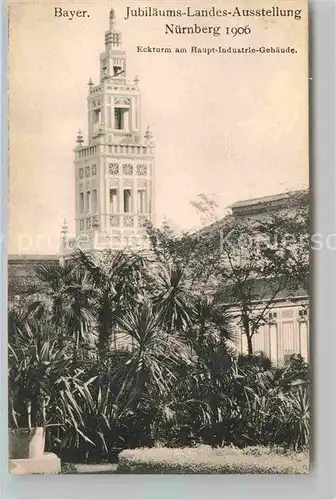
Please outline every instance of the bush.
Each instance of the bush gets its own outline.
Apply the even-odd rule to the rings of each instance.
[[[154,231],[153,237],[158,243],[149,259],[121,252],[108,252],[94,257],[79,251],[64,263],[38,266],[34,271],[41,285],[27,283],[24,294],[13,298],[9,308],[9,393],[10,425],[19,426],[51,424],[46,433],[46,451],[54,451],[64,462],[116,462],[120,450],[150,448],[159,441],[162,447],[189,449],[199,444],[223,447],[232,444],[241,448],[254,445],[253,471],[273,472],[272,466],[264,468],[263,461],[266,451],[258,451],[260,447],[280,445],[298,451],[308,448],[310,435],[310,404],[309,367],[302,357],[295,355],[285,366],[275,367],[265,355],[237,356],[232,343],[235,339],[229,315],[220,297],[199,296],[199,287],[190,284],[212,275],[218,255],[208,267],[208,247],[196,252],[194,237],[181,242]],[[186,462],[165,459],[160,467],[153,461],[141,463],[137,468],[187,472],[231,472],[233,467],[248,473],[252,450],[237,453],[226,447],[219,458],[211,448],[206,452],[193,452]],[[273,453],[270,460],[288,464],[288,455],[284,458]],[[129,346],[133,348],[122,350],[118,340]],[[231,461],[232,452],[240,462]]]
[[[309,457],[308,453],[281,452],[261,447],[257,447],[241,449],[233,447],[228,447],[213,449],[208,446],[201,446],[196,448],[146,448],[131,450],[124,450],[119,456],[118,473],[156,473],[160,474],[175,473],[211,474],[215,473],[230,474],[309,474]]]

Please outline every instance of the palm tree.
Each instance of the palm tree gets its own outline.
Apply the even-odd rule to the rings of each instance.
[[[181,264],[169,263],[165,266],[160,266],[157,276],[156,289],[155,294],[153,297],[153,302],[155,309],[158,313],[163,326],[169,332],[184,332],[192,325],[193,305],[191,298],[191,293],[185,271]]]
[[[224,373],[229,367],[231,363],[231,359],[235,356],[235,347],[236,335],[232,327],[231,318],[225,306],[214,296],[200,296],[193,299],[193,307],[192,326],[186,331],[185,336],[188,343],[197,357],[199,366],[204,363],[214,376],[219,376]]]
[[[52,263],[36,266],[35,273],[42,284],[40,292],[30,308],[31,312],[35,318],[40,318],[43,316],[49,316],[52,324],[57,328],[61,328],[64,332],[75,340],[76,352],[80,342],[86,338],[88,333],[93,331],[95,320],[92,310],[93,300],[95,296],[95,292],[90,283],[88,273],[79,270],[74,266],[72,262],[67,261],[62,265],[59,263]]]
[[[97,324],[98,336],[98,345],[102,354],[108,348],[111,337],[117,326],[117,319],[128,310],[137,306],[142,297],[144,285],[142,276],[143,262],[141,257],[119,252],[115,253],[108,251],[103,254],[98,258],[78,250],[74,255],[71,261],[73,266],[81,272],[86,274],[88,281],[95,292],[94,309]]]

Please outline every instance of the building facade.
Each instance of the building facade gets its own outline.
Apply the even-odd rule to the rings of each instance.
[[[282,299],[277,300],[270,310],[268,320],[265,324],[261,325],[256,333],[252,338],[253,354],[263,354],[270,358],[274,365],[281,365],[287,362],[292,355],[299,354],[307,361],[309,361],[309,321],[308,296],[299,296],[295,299],[290,301]],[[248,354],[247,339],[239,322],[239,311],[233,308],[231,312],[235,329],[239,340],[237,343],[237,352],[243,354]]]
[[[267,321],[259,327],[258,331],[252,338],[253,351],[255,354],[262,353],[271,359],[275,365],[281,365],[287,362],[292,355],[299,354],[307,361],[309,361],[309,298],[306,290],[299,289],[289,295],[284,291],[277,296],[267,316]],[[266,217],[268,213],[274,211],[279,214],[295,209],[297,199],[300,204],[306,192],[299,191],[291,194],[286,193],[255,199],[240,201],[230,206],[234,218],[243,218],[262,219]],[[236,321],[236,330],[239,334],[238,351],[244,354],[248,353],[247,340],[238,321]],[[260,308],[265,307],[265,302],[261,299]],[[237,317],[234,310],[233,317]]]
[[[88,86],[87,109],[88,113],[87,144],[80,130],[78,134],[74,162],[76,195],[76,238],[65,239],[66,249],[71,252],[76,245],[89,250],[117,249],[128,247],[135,248],[144,245],[143,235],[144,227],[147,221],[154,223],[155,184],[154,143],[149,127],[142,133],[139,80],[136,76],[131,82],[127,78],[126,53],[122,46],[121,33],[116,29],[114,9],[109,13],[109,28],[105,35],[105,50],[100,55],[100,81],[95,85],[90,78]]]

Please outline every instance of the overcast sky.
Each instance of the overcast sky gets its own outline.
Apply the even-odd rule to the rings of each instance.
[[[164,8],[183,7],[185,2],[130,2],[112,1],[127,54],[127,75],[130,80],[139,75],[142,100],[142,125],[151,127],[156,142],[156,211],[158,224],[166,217],[173,220],[177,226],[187,229],[197,226],[199,219],[190,203],[200,193],[215,194],[221,209],[236,201],[306,187],[308,179],[307,15],[301,21],[285,18],[252,18],[248,20],[252,32],[249,36],[175,35],[165,35],[165,23],[193,24],[196,19],[134,18],[124,20],[126,5],[133,7],[149,5]],[[67,219],[72,233],[75,213],[73,152],[78,128],[82,129],[86,138],[87,116],[86,102],[89,77],[96,84],[99,79],[99,54],[104,51],[104,33],[108,28],[109,2],[37,3],[13,2],[10,9],[9,98],[10,136],[9,227],[9,253],[17,253],[20,249],[30,253],[53,253],[59,234],[63,218]],[[201,47],[256,46],[294,46],[299,50],[297,55],[231,55],[159,54],[137,53],[136,45],[162,47]],[[91,16],[86,19],[59,19],[54,17],[54,6],[87,9]],[[233,9],[244,2],[218,1],[210,2],[191,0],[188,5],[204,8],[216,7]],[[209,18],[196,21],[202,24],[225,26],[247,24],[246,20]],[[273,6],[274,1],[250,1],[243,5],[253,8]],[[277,6],[298,8],[305,2],[280,0]]]

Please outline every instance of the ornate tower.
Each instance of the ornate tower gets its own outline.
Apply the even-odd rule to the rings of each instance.
[[[108,248],[118,249],[129,246],[134,248],[142,242],[143,227],[147,219],[153,223],[154,193],[154,146],[149,128],[143,135],[141,128],[139,80],[136,76],[133,81],[127,81],[126,54],[122,46],[121,33],[116,30],[114,9],[109,13],[109,29],[105,34],[105,50],[100,56],[100,82],[95,86],[90,78],[88,86],[88,129],[86,146],[81,132],[79,130],[75,152],[76,218],[76,238],[83,249],[96,250]]]

